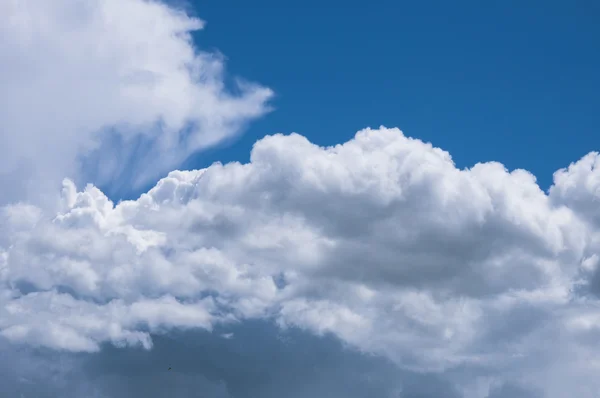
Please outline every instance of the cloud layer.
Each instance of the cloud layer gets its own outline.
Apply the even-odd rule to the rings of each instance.
[[[84,181],[94,181],[121,192],[126,186],[145,183],[175,168],[193,152],[219,143],[237,133],[250,120],[264,114],[272,91],[243,81],[231,91],[226,87],[221,56],[195,49],[190,33],[203,28],[203,22],[158,1],[132,0],[62,0],[50,1],[28,0],[7,0],[0,3],[0,58],[2,62],[0,79],[0,184],[13,187],[0,193],[0,205],[55,189],[65,176]]]
[[[523,170],[508,171],[498,162],[483,163],[464,170],[456,169],[448,152],[403,135],[398,129],[361,130],[350,142],[327,148],[316,146],[298,134],[269,136],[255,143],[249,164],[231,163],[194,171],[173,171],[137,200],[114,204],[92,184],[80,192],[70,180],[65,180],[61,194],[62,208],[56,215],[26,203],[3,207],[0,234],[0,334],[11,342],[74,352],[96,352],[104,345],[153,347],[152,336],[175,330],[212,330],[258,319],[276,322],[280,328],[296,327],[318,335],[333,335],[353,350],[384,357],[406,371],[445,375],[463,397],[543,396],[547,397],[594,396],[600,385],[593,376],[597,370],[599,303],[597,299],[600,232],[597,202],[600,191],[600,156],[594,152],[555,174],[555,184],[547,194],[540,190],[531,174]]]

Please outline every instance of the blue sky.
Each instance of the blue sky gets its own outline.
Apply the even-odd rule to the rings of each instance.
[[[592,0],[558,1],[518,1],[486,2],[467,0],[457,2],[439,1],[323,1],[283,2],[272,0],[257,0],[249,3],[241,0],[191,1],[191,6],[207,23],[206,28],[195,35],[200,48],[220,50],[227,58],[228,72],[265,85],[275,90],[274,112],[249,125],[248,131],[232,145],[196,155],[185,164],[185,168],[204,167],[215,161],[247,160],[252,143],[266,134],[298,132],[317,144],[330,145],[346,141],[363,127],[399,127],[406,135],[427,141],[450,152],[459,168],[469,167],[478,162],[496,160],[511,168],[524,168],[536,175],[542,188],[547,189],[552,181],[552,173],[598,147],[597,131],[600,120],[600,74],[600,50],[598,45],[600,6]]]

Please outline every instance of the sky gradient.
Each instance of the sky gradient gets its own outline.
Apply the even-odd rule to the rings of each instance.
[[[511,169],[521,168],[531,171],[545,190],[551,185],[553,172],[599,146],[595,137],[599,122],[600,52],[598,44],[600,7],[594,1],[529,1],[483,2],[466,0],[458,2],[433,1],[413,2],[386,1],[306,1],[299,3],[284,3],[272,0],[253,1],[193,1],[190,6],[208,22],[207,29],[194,35],[202,48],[218,49],[228,57],[228,71],[266,85],[275,91],[274,112],[252,124],[242,138],[226,150],[200,155],[185,164],[189,167],[207,166],[213,161],[247,160],[252,143],[265,134],[298,132],[320,145],[333,145],[350,139],[356,130],[366,127],[398,127],[408,134],[450,151],[459,168],[494,159]]]

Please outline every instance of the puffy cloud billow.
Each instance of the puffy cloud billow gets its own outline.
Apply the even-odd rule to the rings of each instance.
[[[599,390],[600,311],[600,155],[593,152],[554,174],[554,185],[545,193],[527,170],[508,171],[500,162],[481,163],[460,171],[447,152],[390,128],[361,130],[352,140],[333,147],[318,147],[299,134],[267,136],[254,144],[249,163],[215,164],[203,170],[173,171],[137,199],[114,203],[108,198],[125,186],[140,186],[175,168],[191,154],[239,134],[246,123],[268,111],[269,89],[245,82],[228,88],[220,56],[197,49],[190,35],[204,23],[165,2],[137,0],[10,0],[0,2],[0,183],[0,277],[0,395],[34,397],[194,396],[243,398],[374,397],[416,398],[597,397]]]
[[[462,171],[456,168],[447,152],[406,136],[397,129],[360,130],[350,142],[323,149],[297,134],[268,136],[254,144],[250,163],[215,164],[199,171],[174,171],[137,199],[114,204],[92,184],[79,191],[69,179],[63,182],[61,210],[54,215],[22,202],[2,208],[0,333],[10,342],[65,351],[96,352],[107,342],[119,347],[138,346],[152,350],[153,336],[176,330],[226,330],[247,321],[265,320],[276,323],[281,330],[292,327],[318,335],[331,335],[355,351],[386,358],[406,372],[447,375],[464,397],[492,397],[539,394],[549,397],[592,396],[600,385],[596,380],[600,309],[597,293],[597,270],[600,236],[595,204],[600,186],[600,156],[594,152],[555,174],[555,183],[547,195],[536,185],[534,176],[523,170],[508,171],[499,163],[483,163]]]

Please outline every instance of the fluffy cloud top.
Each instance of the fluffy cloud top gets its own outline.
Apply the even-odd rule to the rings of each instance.
[[[501,397],[514,390],[549,397],[594,396],[600,384],[596,381],[600,310],[595,294],[600,237],[596,206],[600,183],[599,155],[594,152],[555,174],[555,184],[547,194],[540,190],[531,174],[523,170],[507,171],[500,163],[484,163],[458,171],[448,153],[392,129],[362,130],[350,141],[334,147],[320,148],[298,134],[269,136],[255,143],[249,164],[216,164],[200,171],[173,171],[137,200],[114,204],[92,184],[79,192],[71,181],[64,180],[61,209],[56,215],[25,203],[3,207],[0,243],[0,333],[11,341],[63,350],[94,352],[103,344],[152,346],[152,335],[175,329],[215,328],[253,319],[271,319],[283,327],[296,326],[317,334],[332,334],[356,350],[387,357],[405,370],[450,373],[464,397]],[[457,369],[467,369],[468,378],[456,376]]]
[[[217,54],[199,51],[193,45],[191,33],[203,27],[203,22],[158,1],[134,0],[5,0],[0,3],[0,88],[0,185],[13,187],[0,194],[1,205],[58,185],[65,176],[106,184],[110,180],[113,190],[124,184],[140,184],[174,168],[193,152],[218,143],[238,132],[246,122],[264,113],[272,91],[243,81],[234,91],[226,89],[222,61]],[[80,162],[85,164],[84,173],[76,171]]]

